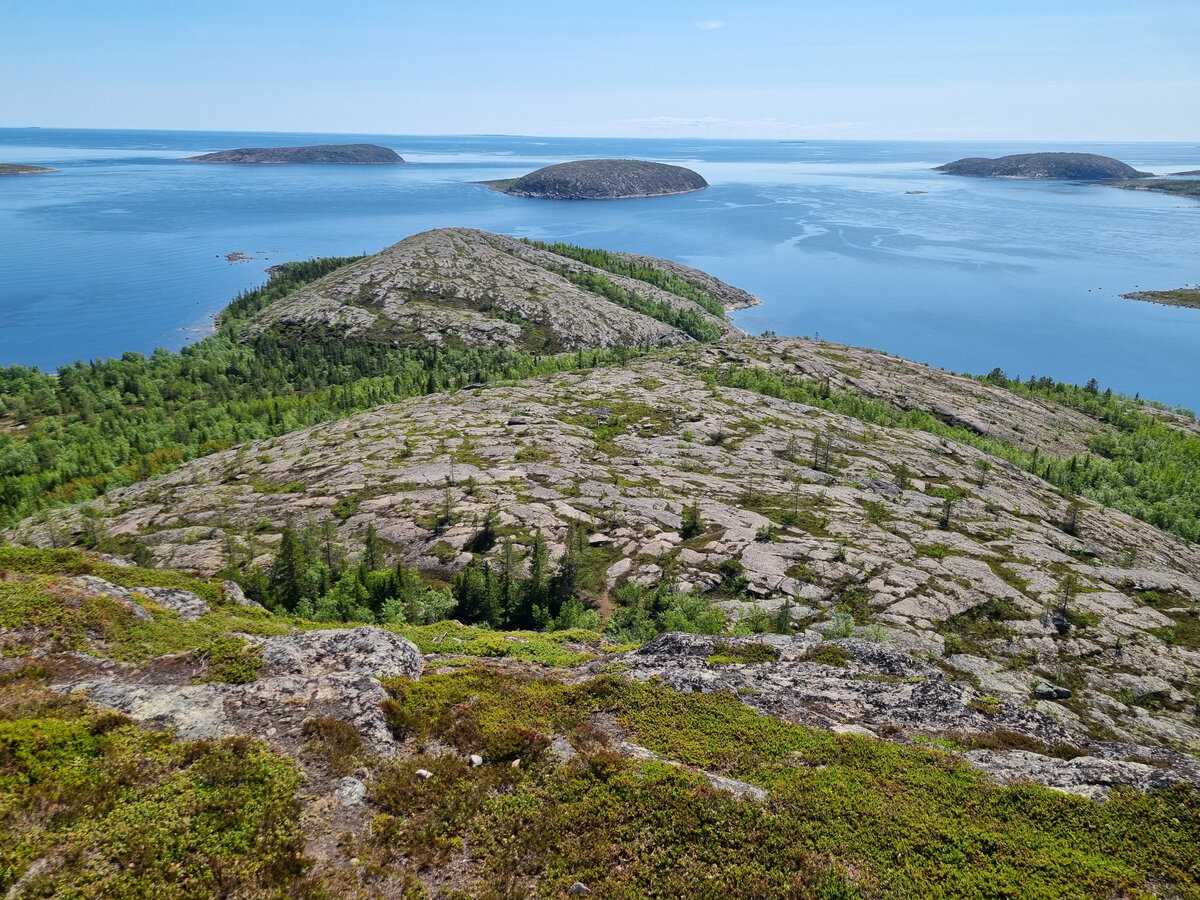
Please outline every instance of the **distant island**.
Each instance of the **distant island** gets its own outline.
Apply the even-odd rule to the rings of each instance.
[[[1200,287],[1188,287],[1171,290],[1142,291],[1120,294],[1122,298],[1174,306],[1194,308],[1200,308]]]
[[[647,161],[622,159],[590,159],[562,163],[542,168],[519,178],[480,182],[495,190],[515,196],[562,200],[606,200],[662,196],[703,190],[709,185],[698,173],[683,167]]]
[[[18,164],[0,163],[0,175],[23,175],[51,173],[58,170],[51,168]]]
[[[1200,168],[1195,170],[1185,171],[1182,172],[1170,173],[1171,175],[1176,177],[1183,176],[1200,176]]]
[[[933,170],[954,175],[974,177],[1028,179],[1100,180],[1140,178],[1146,175],[1113,158],[1086,153],[1046,152],[1011,155],[998,158],[965,158],[936,167]]]
[[[345,144],[266,148],[238,148],[185,158],[181,161],[217,163],[284,164],[362,165],[367,164],[399,164],[405,161],[391,149],[371,144]]]
[[[1200,199],[1200,180],[1141,179],[1107,183],[1102,186],[1133,190],[1162,193],[1172,195]]]

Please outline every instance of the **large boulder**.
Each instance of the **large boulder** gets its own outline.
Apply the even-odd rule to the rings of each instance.
[[[302,632],[263,639],[249,639],[261,643],[263,660],[268,666],[267,673],[275,675],[296,674],[310,677],[335,673],[346,673],[376,677],[400,677],[417,678],[422,670],[422,659],[419,649],[410,641],[383,629],[371,626],[349,629],[342,628]]]

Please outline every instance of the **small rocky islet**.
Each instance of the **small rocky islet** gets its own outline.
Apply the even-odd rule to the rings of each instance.
[[[1195,896],[1200,734],[1200,552],[1196,544],[1115,509],[1056,489],[1044,465],[1092,468],[1134,419],[1200,441],[1194,418],[1094,393],[1095,410],[1016,390],[999,371],[981,380],[822,340],[745,336],[722,315],[757,298],[680,263],[454,228],[424,232],[295,287],[223,332],[259,353],[262,373],[297,342],[416,352],[426,359],[567,352],[559,369],[532,377],[478,378],[223,448],[85,502],[42,511],[5,531],[0,572],[0,775],[38,758],[37,782],[15,780],[5,813],[14,848],[0,885],[12,898],[99,883],[98,896],[129,896],[128,873],[186,882],[192,895],[333,896],[648,896],[750,896],[730,873],[753,867],[756,897],[795,897],[797,885],[820,885],[818,896],[1022,896],[1036,856],[1041,896]],[[552,588],[570,578],[593,617],[584,626],[536,631],[479,625],[469,585]],[[299,529],[311,560],[339,557],[345,572],[318,610],[257,604],[295,561]],[[665,626],[637,639],[600,630],[632,595]],[[407,594],[373,620],[339,615],[386,582]],[[116,766],[110,792],[79,791],[75,772]],[[131,846],[159,848],[141,868],[118,865]],[[922,836],[897,863],[898,831]],[[62,813],[47,828],[44,797]]]
[[[371,144],[340,144],[262,148],[239,148],[184,158],[180,161],[206,163],[275,164],[364,165],[402,164],[405,160],[389,148]]]
[[[21,164],[0,163],[0,176],[7,175],[21,175],[44,174],[55,172],[58,170],[52,168]]]
[[[560,200],[604,200],[658,197],[704,190],[709,184],[697,173],[684,167],[649,161],[624,159],[590,159],[562,163],[545,167],[518,178],[484,182],[494,190],[514,196]]]

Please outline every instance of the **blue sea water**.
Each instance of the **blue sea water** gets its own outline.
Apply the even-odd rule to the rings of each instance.
[[[1159,143],[1056,145],[986,143],[569,139],[502,136],[409,136],[0,129],[0,161],[52,166],[57,174],[0,178],[0,364],[37,365],[48,371],[75,360],[178,347],[206,333],[213,314],[241,290],[263,282],[265,267],[289,259],[374,252],[418,231],[443,226],[462,226],[672,258],[704,269],[761,297],[763,306],[735,314],[740,327],[868,346],[956,371],[986,372],[999,365],[1010,374],[1086,382],[1200,409],[1200,311],[1123,300],[1119,293],[1200,282],[1200,201],[1070,183],[1002,181],[941,176],[930,168],[955,158],[1054,149],[1103,153],[1158,174],[1200,167],[1200,145]],[[708,191],[665,198],[575,203],[507,197],[470,182],[518,175],[553,162],[600,156],[644,158],[690,166],[711,182]],[[180,157],[231,147],[360,142],[391,146],[408,161],[400,166],[247,166],[182,163]]]

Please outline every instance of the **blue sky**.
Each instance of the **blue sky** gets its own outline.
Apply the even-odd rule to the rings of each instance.
[[[481,2],[340,0],[185,4],[168,0],[43,0],[33,5],[7,0],[0,21],[0,126],[110,127],[431,134],[499,133],[549,135],[888,139],[1103,140],[1200,140],[1200,0],[964,0],[739,2]]]

